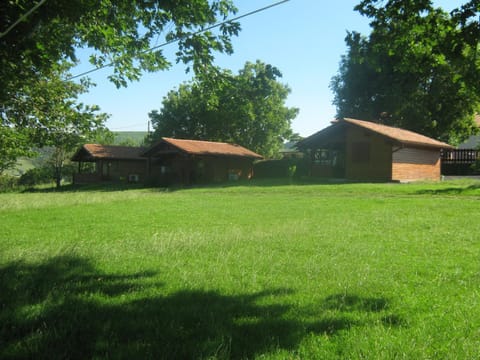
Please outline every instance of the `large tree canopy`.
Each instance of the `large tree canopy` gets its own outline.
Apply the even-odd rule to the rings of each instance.
[[[152,41],[178,41],[177,61],[193,64],[194,70],[200,70],[212,62],[212,50],[232,52],[230,37],[239,31],[238,23],[227,23],[221,26],[217,35],[210,31],[199,31],[225,18],[236,10],[231,0],[155,0],[145,1],[123,0],[58,0],[48,1],[7,33],[0,36],[0,77],[2,84],[0,100],[4,100],[6,95],[12,90],[12,84],[24,83],[64,59],[76,62],[75,49],[79,47],[90,47],[94,52],[91,58],[91,63],[98,66],[113,63],[113,73],[110,78],[119,86],[125,85],[127,80],[135,80],[139,78],[141,70],[153,71],[166,69],[169,63],[160,50],[148,51],[152,45]],[[17,1],[3,1],[0,5],[0,31],[7,29],[36,4],[35,0],[21,0]]]
[[[154,110],[149,115],[155,130],[151,137],[151,142],[161,137],[169,137],[231,142],[244,146],[267,157],[274,156],[280,148],[284,140],[289,138],[292,134],[290,126],[291,122],[297,115],[298,109],[285,107],[285,101],[290,91],[289,87],[276,80],[282,75],[278,69],[257,60],[256,64],[247,62],[243,69],[236,76],[227,70],[217,71],[215,75],[198,77],[191,82],[180,85],[178,89],[170,91],[163,100],[161,111]]]
[[[129,80],[139,80],[142,71],[153,71],[166,69],[171,64],[158,47],[154,52],[149,50],[154,43],[177,42],[176,61],[190,64],[197,73],[208,69],[213,61],[213,51],[232,53],[230,38],[239,32],[239,23],[227,22],[216,30],[202,31],[236,11],[231,0],[159,0],[143,1],[121,0],[59,0],[53,1],[17,0],[19,1],[0,1],[0,171],[15,162],[16,157],[26,154],[29,146],[44,146],[49,135],[55,135],[59,128],[87,131],[89,125],[94,125],[86,114],[99,109],[86,107],[71,100],[90,86],[87,79],[77,84],[66,80],[71,76],[68,71],[77,61],[75,50],[81,47],[91,48],[92,54],[90,60],[93,66],[112,65],[110,79],[118,86],[126,86]],[[60,110],[64,112],[60,117]]]
[[[430,0],[363,0],[355,9],[371,19],[372,32],[367,38],[355,32],[348,33],[346,40],[349,52],[341,60],[339,72],[332,80],[331,86],[335,94],[334,102],[339,117],[354,117],[382,122],[412,130],[453,143],[459,142],[475,131],[473,116],[479,110],[480,98],[480,57],[478,53],[480,34],[478,19],[480,4],[479,0],[473,0],[449,14],[438,8],[434,8]]]

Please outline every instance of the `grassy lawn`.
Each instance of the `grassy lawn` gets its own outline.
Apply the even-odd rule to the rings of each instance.
[[[290,185],[263,183],[237,187],[199,188],[165,192],[153,188],[118,191],[75,191],[44,193],[0,194],[0,358],[75,358],[236,359],[250,358],[273,359],[397,359],[480,359],[480,183],[471,181],[433,184],[382,184]]]

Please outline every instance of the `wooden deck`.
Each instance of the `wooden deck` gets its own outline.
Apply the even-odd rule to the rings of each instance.
[[[476,161],[480,159],[480,150],[476,149],[444,149],[441,153],[441,170],[443,175],[471,175],[475,173],[474,169],[474,165]]]

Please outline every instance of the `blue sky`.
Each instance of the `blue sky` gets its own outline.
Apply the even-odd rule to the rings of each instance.
[[[332,104],[333,96],[329,86],[332,77],[337,73],[339,62],[346,49],[344,39],[348,31],[356,31],[366,35],[369,33],[368,20],[352,10],[361,0],[291,0],[283,4],[241,20],[242,30],[237,38],[233,38],[234,54],[229,56],[218,54],[215,61],[218,66],[237,72],[246,62],[259,60],[277,67],[283,74],[281,81],[289,86],[292,91],[287,101],[288,106],[300,108],[300,113],[292,122],[292,130],[303,136],[307,136],[329,125],[335,114],[335,108]],[[86,103],[99,105],[103,111],[112,115],[106,125],[113,131],[146,131],[149,111],[161,108],[161,101],[168,91],[191,78],[191,74],[185,74],[185,65],[176,65],[173,57],[167,56],[174,65],[170,70],[144,75],[139,82],[130,83],[127,88],[118,89],[106,79],[111,70],[107,68],[88,75],[98,85],[80,99]],[[276,2],[276,0],[236,0],[239,15],[258,9]],[[466,1],[459,0],[438,0],[433,3],[448,11]],[[73,75],[92,68],[87,62],[72,71]],[[175,45],[170,45],[164,49],[166,54],[175,52]]]

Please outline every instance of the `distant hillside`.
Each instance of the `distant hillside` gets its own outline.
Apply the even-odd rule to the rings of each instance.
[[[16,176],[20,176],[28,170],[33,168],[35,167],[32,160],[27,158],[20,158],[18,161],[17,165],[15,168],[8,170],[5,172],[7,175]]]
[[[117,145],[125,145],[138,146],[142,145],[147,133],[146,131],[115,131],[114,133],[113,131],[114,137],[114,144]]]

